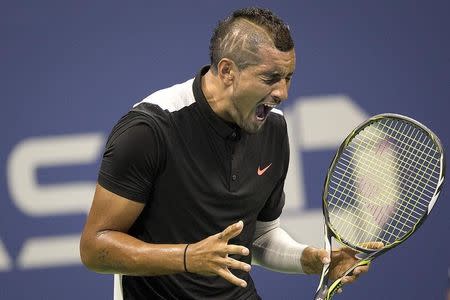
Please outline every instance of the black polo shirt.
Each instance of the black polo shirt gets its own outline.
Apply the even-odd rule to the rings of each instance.
[[[251,248],[256,221],[272,221],[280,216],[284,202],[283,186],[288,167],[289,151],[286,124],[282,114],[272,111],[261,129],[255,134],[249,134],[219,118],[210,107],[201,89],[201,76],[207,72],[207,67],[201,70],[196,78],[154,93],[137,105],[117,123],[109,137],[104,154],[98,179],[99,184],[110,191],[133,201],[145,203],[143,211],[131,228],[129,234],[148,243],[194,243],[221,231],[231,224],[243,219],[244,225],[242,233],[229,242]],[[248,273],[235,270],[230,270],[249,284],[246,288],[236,287],[218,276],[208,277],[185,273],[150,277],[122,276],[124,299],[252,299],[257,297],[254,285]],[[251,263],[251,256],[234,258]]]

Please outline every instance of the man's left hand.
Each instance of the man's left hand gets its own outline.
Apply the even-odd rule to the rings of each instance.
[[[331,256],[331,263],[329,273],[329,278],[332,282],[343,276],[346,271],[359,261],[355,256],[358,252],[348,247],[343,247],[332,251]],[[303,269],[306,274],[320,274],[324,264],[330,263],[330,257],[328,253],[325,249],[319,249],[311,247],[307,247],[303,252],[301,259]],[[368,264],[363,266],[359,266],[354,269],[351,275],[343,277],[341,283],[346,284],[354,282],[361,274],[366,273],[369,269]],[[382,243],[374,243],[370,247],[375,249],[382,247]]]

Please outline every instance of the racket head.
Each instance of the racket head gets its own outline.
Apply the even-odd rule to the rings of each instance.
[[[361,124],[350,133],[340,146],[331,163],[326,176],[322,198],[323,215],[330,235],[343,244],[364,253],[383,252],[396,246],[408,238],[425,220],[437,199],[443,185],[445,170],[445,161],[444,150],[438,137],[429,129],[417,121],[402,115],[389,113],[374,116]],[[374,242],[382,242],[384,246],[373,250]]]

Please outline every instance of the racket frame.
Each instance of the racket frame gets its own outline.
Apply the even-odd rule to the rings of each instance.
[[[325,264],[323,268],[319,284],[314,299],[317,300],[329,300],[342,285],[341,281],[343,277],[350,275],[357,266],[369,265],[372,260],[385,252],[394,248],[410,237],[423,223],[431,211],[441,191],[444,181],[446,165],[444,149],[438,137],[429,129],[424,125],[417,121],[409,117],[393,113],[385,113],[371,117],[359,125],[353,130],[350,133],[341,144],[333,158],[327,172],[322,195],[322,208],[324,219],[324,235],[325,249],[329,252],[331,258],[332,244],[332,237],[340,243],[360,252],[358,253],[360,260],[329,286],[328,285],[328,276],[330,264]],[[341,155],[348,145],[359,132],[363,130],[370,124],[386,118],[395,119],[412,123],[419,128],[430,137],[433,142],[438,148],[441,155],[440,160],[440,177],[433,196],[428,205],[428,210],[405,236],[382,248],[373,250],[354,245],[338,235],[330,222],[327,199],[331,173],[338,161]]]

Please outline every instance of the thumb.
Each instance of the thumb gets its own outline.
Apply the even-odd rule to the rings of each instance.
[[[318,249],[316,255],[319,261],[323,264],[329,264],[331,261],[329,253],[324,249]]]

